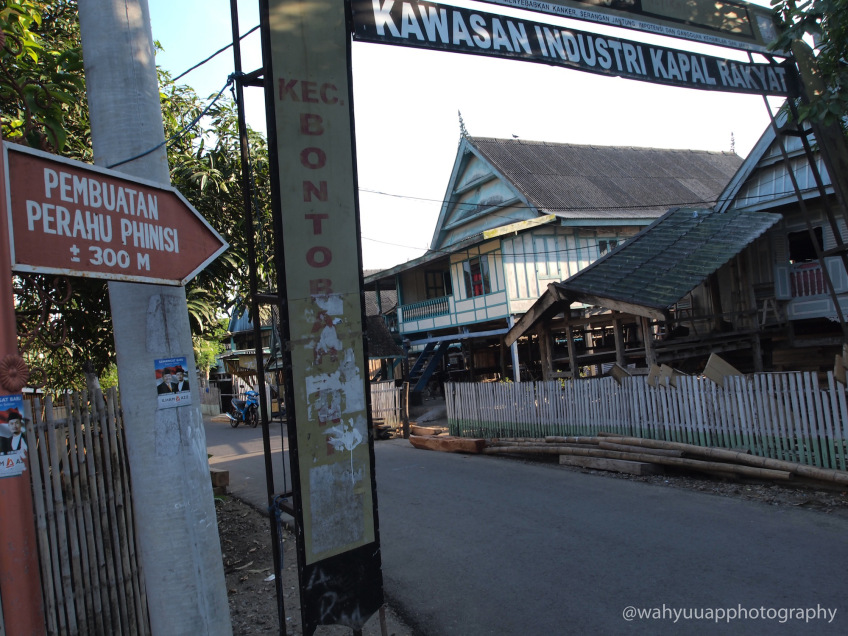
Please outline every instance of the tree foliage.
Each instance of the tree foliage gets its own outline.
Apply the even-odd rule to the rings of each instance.
[[[190,88],[173,83],[167,73],[160,72],[160,90],[166,138],[183,131],[168,149],[172,183],[232,246],[187,285],[186,295],[198,362],[207,366],[220,334],[220,318],[247,295],[247,258],[237,112],[234,102],[223,98],[212,105],[200,122],[188,131],[182,130],[202,112],[205,103]],[[0,123],[4,139],[89,162],[92,155],[78,19],[75,0],[6,0],[0,11],[2,66],[0,73]],[[82,388],[86,384],[80,367],[87,361],[98,375],[108,374],[115,361],[110,308],[105,282],[88,278],[58,279],[53,277],[28,275],[15,278],[15,298],[20,350],[35,373],[34,380],[54,389]],[[259,211],[252,222],[259,238],[257,248],[262,278],[268,277],[270,227],[267,146],[260,134],[249,130],[254,184],[254,202]]]
[[[69,0],[54,0],[49,2],[6,0],[5,6],[0,12],[0,27],[2,31],[2,64],[0,68],[0,99],[2,106],[0,121],[4,138],[47,151],[65,154],[82,159],[90,157],[90,135],[86,110],[78,95],[84,92],[83,66],[76,7],[76,3]]]
[[[825,87],[823,91],[809,96],[810,102],[799,107],[799,114],[802,120],[812,120],[827,124],[841,123],[848,110],[848,0],[806,0],[799,2],[792,0],[773,0],[772,4],[782,30],[781,36],[771,47],[776,50],[789,51],[793,41],[811,37],[815,44],[818,71]]]

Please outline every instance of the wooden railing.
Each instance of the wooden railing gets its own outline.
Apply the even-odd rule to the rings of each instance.
[[[791,293],[793,298],[810,296],[824,294],[826,291],[822,268],[819,262],[807,262],[809,263],[796,264],[792,265],[790,272],[790,277]]]
[[[420,302],[403,305],[401,307],[401,320],[405,322],[446,315],[450,312],[450,296],[445,296],[438,298],[430,299]]]
[[[507,383],[452,383],[446,385],[446,408],[451,434],[469,437],[528,437],[594,435],[603,432],[709,446],[749,449],[754,455],[848,471],[848,394],[844,385],[836,381],[831,371],[827,377],[827,388],[821,388],[815,373],[775,373],[725,377],[723,387],[703,377],[685,376],[675,378],[676,386],[651,386],[644,376],[624,378],[620,385],[611,377],[571,381]]]

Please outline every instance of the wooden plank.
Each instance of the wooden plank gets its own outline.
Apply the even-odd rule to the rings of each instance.
[[[789,373],[787,377],[790,389],[789,394],[792,406],[792,411],[794,415],[794,432],[799,454],[798,462],[802,464],[812,464],[812,459],[808,442],[807,444],[808,436],[804,428],[804,422],[805,416],[800,397],[801,390],[798,373]]]
[[[762,379],[764,374],[758,373],[752,377],[752,392],[757,420],[760,428],[766,455],[769,457],[777,458],[778,454],[777,449],[777,437],[774,432],[774,422],[768,411],[768,406],[767,395],[763,386]]]
[[[559,460],[560,465],[565,465],[600,470],[637,475],[659,475],[665,472],[662,466],[652,463],[594,457],[587,457],[560,455]]]
[[[720,386],[724,386],[724,378],[728,376],[737,376],[743,374],[716,354],[711,354],[703,373],[702,374]]]
[[[659,386],[662,375],[661,367],[655,364],[652,364],[649,369],[649,372],[647,378],[647,384],[650,386],[655,388]]]
[[[823,438],[821,426],[822,418],[821,409],[818,397],[819,392],[817,374],[812,373],[804,374],[806,403],[808,418],[808,424],[810,436],[810,441],[814,455],[815,465],[817,466],[830,468],[829,461],[826,450],[821,443]]]
[[[838,354],[835,356],[835,360],[833,372],[835,379],[843,385],[846,385],[846,376],[848,375],[846,372],[846,363],[848,359]]]
[[[828,374],[828,383],[829,389],[828,402],[826,412],[831,425],[832,431],[830,438],[836,460],[835,468],[842,470],[848,470],[846,466],[846,456],[844,442],[844,430],[846,415],[840,410],[840,394],[844,394],[845,385],[838,384],[835,379],[835,374]]]

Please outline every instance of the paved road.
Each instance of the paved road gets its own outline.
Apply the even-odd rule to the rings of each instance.
[[[377,444],[377,473],[384,574],[387,594],[400,600],[414,622],[433,635],[557,636],[563,634],[848,634],[848,603],[844,591],[848,558],[848,519],[682,490],[563,470],[559,467],[484,456],[466,456],[416,450],[400,439]],[[753,619],[716,622],[680,619],[673,624],[672,609],[741,609],[752,610],[790,608],[837,608],[834,623]],[[624,620],[621,615],[627,606],[665,611],[667,620]]]
[[[848,604],[845,600],[845,568],[848,563],[848,522],[846,518],[564,470],[554,466],[483,456],[467,456],[415,450],[404,439],[376,443],[376,470],[385,591],[394,608],[400,608],[426,636],[622,634],[848,634]],[[232,429],[226,424],[206,424],[212,461],[231,470],[231,491],[261,506],[265,501],[260,429]],[[673,612],[685,611],[709,615],[748,611],[748,619],[688,620]],[[821,609],[816,620],[779,620],[789,608]],[[659,613],[665,619],[624,621],[621,614],[628,607]],[[825,610],[837,610],[831,624]],[[758,615],[774,614],[773,621]]]
[[[263,442],[261,425],[254,429],[241,424],[235,429],[226,421],[216,421],[220,418],[204,418],[210,467],[229,471],[230,477],[229,492],[238,498],[264,509],[268,502]],[[274,472],[274,493],[281,493],[291,488],[290,474],[288,470],[288,442],[283,433],[284,425],[279,421],[272,421],[269,426],[272,468]]]

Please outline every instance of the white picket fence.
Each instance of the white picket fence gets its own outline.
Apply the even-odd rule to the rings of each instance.
[[[377,419],[382,419],[384,424],[392,426],[400,426],[402,423],[402,387],[396,387],[393,381],[387,382],[375,382],[370,384],[371,408],[372,418]]]
[[[755,455],[847,471],[848,403],[846,388],[829,373],[824,389],[814,373],[766,373],[744,376],[725,377],[723,387],[703,377],[675,377],[675,387],[669,384],[650,386],[645,376],[627,377],[620,384],[610,377],[572,381],[505,383],[451,383],[446,385],[446,409],[451,434],[467,437],[541,437],[549,435],[593,435],[603,432],[709,446],[749,449]]]

